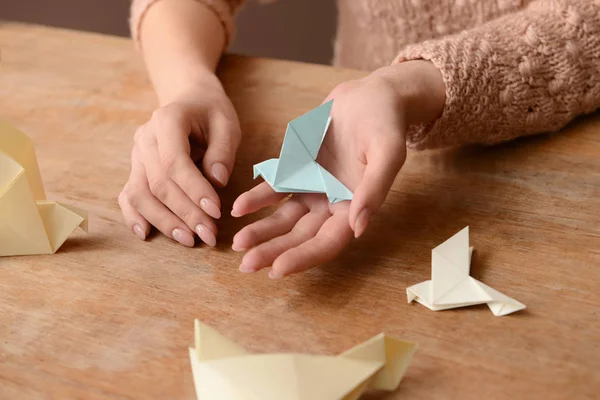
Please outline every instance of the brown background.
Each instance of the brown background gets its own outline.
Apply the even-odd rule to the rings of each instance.
[[[249,0],[238,16],[238,33],[230,51],[242,54],[329,64],[332,56],[332,46],[335,30],[336,9],[334,0],[281,0],[266,4],[259,4],[257,0]],[[0,0],[0,19],[37,23],[47,25],[127,36],[129,32],[128,23],[130,0],[22,0],[16,1]]]

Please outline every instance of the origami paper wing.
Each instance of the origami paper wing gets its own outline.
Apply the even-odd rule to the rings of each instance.
[[[50,254],[55,252],[64,242],[74,229],[80,226],[87,231],[87,216],[84,211],[59,203],[46,200],[45,194],[37,161],[32,143],[26,135],[7,124],[0,121],[0,256],[43,254]]]
[[[258,164],[254,165],[254,179],[261,175],[276,192],[295,193],[325,193],[331,203],[352,199],[352,192],[330,173],[315,161],[331,120],[330,113],[333,101],[331,100],[297,118],[288,124],[279,158],[267,160]]]
[[[432,252],[432,279],[407,288],[407,294],[408,302],[416,301],[434,311],[442,310],[486,303],[495,316],[502,316],[527,308],[523,304],[495,290],[470,276],[470,266],[472,249],[469,245],[469,229],[467,227],[437,247]]]
[[[198,399],[223,400],[355,400],[369,387],[384,390],[396,390],[406,370],[417,346],[412,343],[379,335],[337,357],[302,354],[248,354],[243,348],[223,337],[213,329],[195,320],[195,348],[189,349],[195,386]]]

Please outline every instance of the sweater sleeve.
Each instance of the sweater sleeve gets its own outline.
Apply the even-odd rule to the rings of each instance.
[[[223,26],[226,36],[226,48],[231,42],[234,35],[234,26],[233,22],[234,16],[245,0],[195,0],[206,5],[217,17]],[[140,27],[145,14],[151,6],[161,0],[132,0],[130,12],[129,24],[131,35],[137,47],[139,48],[140,36]],[[162,0],[166,2],[171,0]]]
[[[522,11],[502,17],[479,27],[449,37],[408,46],[396,58],[393,63],[417,59],[429,60],[441,71],[446,87],[446,103],[441,117],[427,126],[412,126],[408,134],[409,147],[420,149],[459,145],[470,143],[493,144],[520,136],[557,131],[578,115],[589,113],[600,107],[600,0],[538,0]]]

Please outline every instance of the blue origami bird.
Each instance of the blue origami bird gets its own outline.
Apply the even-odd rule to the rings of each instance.
[[[330,113],[334,100],[331,100],[289,122],[287,127],[279,159],[270,159],[254,165],[254,176],[255,180],[259,175],[277,192],[294,193],[326,193],[330,204],[352,199],[353,193],[329,172],[315,161],[331,120]]]

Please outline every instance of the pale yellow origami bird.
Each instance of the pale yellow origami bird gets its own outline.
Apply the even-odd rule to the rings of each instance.
[[[28,255],[37,254],[52,254],[64,243],[67,237],[79,226],[87,232],[87,212],[56,202],[46,200],[45,193],[33,145],[29,137],[12,126],[0,121],[0,256]]]
[[[361,344],[337,356],[327,356],[303,354],[248,354],[244,348],[220,335],[216,330],[195,320],[195,347],[189,350],[196,392],[198,400],[357,400],[366,389],[386,390],[391,391],[398,387],[407,369],[417,346],[413,343],[380,334]]]
[[[432,279],[406,288],[408,302],[416,301],[434,311],[443,310],[486,303],[495,316],[502,316],[525,309],[525,305],[505,295],[470,276],[470,267],[473,248],[469,246],[469,227],[466,227],[449,239],[432,250]]]

